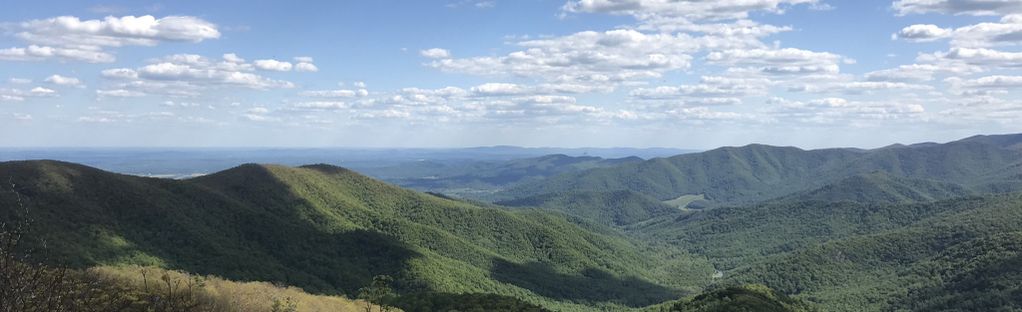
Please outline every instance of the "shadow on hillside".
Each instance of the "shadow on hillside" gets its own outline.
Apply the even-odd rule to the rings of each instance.
[[[376,275],[386,274],[397,277],[406,267],[409,260],[421,256],[409,246],[388,235],[373,231],[344,229],[293,191],[260,166],[246,165],[195,180],[166,180],[117,175],[96,170],[81,170],[70,164],[55,169],[41,166],[0,170],[0,174],[15,184],[28,209],[20,211],[15,194],[9,190],[0,191],[0,222],[19,220],[25,212],[34,220],[26,248],[35,250],[50,263],[80,268],[101,264],[154,264],[199,274],[211,274],[238,281],[262,281],[297,286],[314,293],[345,293],[352,296]],[[57,181],[72,186],[65,191],[53,191]]]
[[[633,277],[623,278],[616,277],[604,271],[590,268],[585,270],[579,275],[570,275],[558,272],[547,264],[532,262],[524,264],[513,263],[502,259],[495,259],[490,274],[496,280],[524,288],[543,296],[559,300],[587,303],[615,303],[632,307],[641,307],[678,298],[682,295],[679,291],[674,290]]]

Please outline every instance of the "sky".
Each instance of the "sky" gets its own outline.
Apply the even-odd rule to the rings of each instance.
[[[1022,132],[1022,0],[464,0],[380,1],[11,1],[0,12],[0,147],[453,147],[507,145],[566,147],[646,147],[707,148],[758,143],[816,148],[849,146],[871,148],[896,143],[943,142],[978,134]]]

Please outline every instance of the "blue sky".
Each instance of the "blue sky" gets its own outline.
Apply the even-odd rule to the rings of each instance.
[[[981,133],[1022,132],[1021,74],[1022,0],[905,0],[889,1],[755,0],[678,1],[664,0],[453,0],[449,1],[329,1],[304,3],[260,1],[89,2],[85,1],[15,2],[0,10],[0,146],[244,146],[447,147],[493,145],[556,146],[656,146],[694,148],[763,143],[811,148],[841,146],[877,147],[897,142],[944,141]]]

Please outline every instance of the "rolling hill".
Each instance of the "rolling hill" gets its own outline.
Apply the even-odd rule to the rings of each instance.
[[[214,274],[235,280],[257,280],[295,285],[315,293],[353,293],[375,275],[384,274],[396,277],[395,287],[402,292],[489,293],[514,296],[551,307],[572,310],[585,306],[636,307],[673,299],[706,283],[713,270],[702,259],[675,252],[659,252],[673,259],[658,258],[639,243],[607,230],[588,230],[564,215],[529,209],[514,212],[424,194],[398,188],[339,167],[316,165],[297,168],[261,165],[246,165],[191,180],[152,179],[114,174],[79,165],[52,161],[0,162],[0,177],[10,181],[28,207],[27,213],[34,221],[35,233],[56,260],[79,267],[128,264],[153,265],[200,274]],[[15,192],[0,192],[0,216],[5,220],[24,218],[26,213],[15,208]],[[665,267],[674,268],[673,275],[661,274]]]
[[[623,190],[624,191],[601,192],[569,192],[561,194],[546,194],[495,203],[499,205],[514,207],[536,207],[542,209],[562,212],[595,221],[604,225],[623,226],[650,219],[655,217],[677,213],[678,209],[646,196],[631,191]]]
[[[542,181],[524,184],[497,194],[503,200],[567,191],[606,191],[629,190],[661,200],[669,200],[685,195],[705,194],[707,199],[719,205],[735,205],[748,204],[823,187],[854,176],[882,172],[892,176],[952,183],[981,192],[1006,192],[1019,190],[1022,164],[1022,151],[1018,147],[1022,142],[1022,135],[1003,135],[999,136],[978,136],[943,144],[931,144],[903,145],[871,150],[841,149],[804,150],[792,147],[778,147],[755,144],[741,147],[724,147],[700,153],[687,154],[666,158],[657,158],[638,163],[558,175]]]

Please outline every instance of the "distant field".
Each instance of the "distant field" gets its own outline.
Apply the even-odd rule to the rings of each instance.
[[[686,194],[688,195],[683,195],[671,200],[664,201],[664,203],[673,207],[680,209],[685,209],[690,204],[695,201],[700,200],[706,200],[705,195],[703,194],[694,195],[692,194]]]

